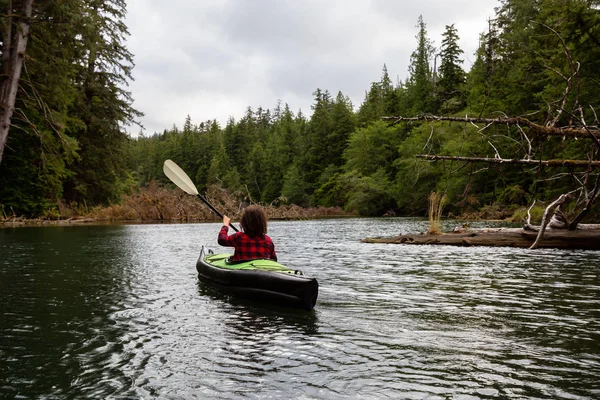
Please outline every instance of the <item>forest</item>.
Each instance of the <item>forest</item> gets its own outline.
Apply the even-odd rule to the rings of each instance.
[[[132,138],[125,127],[135,125],[141,113],[132,107],[132,94],[125,89],[135,63],[125,44],[128,33],[124,24],[125,0],[3,1],[2,56],[1,109],[4,127],[0,140],[0,218],[19,216],[54,219],[70,214],[85,215],[91,210],[148,197],[152,190],[176,190],[162,172],[163,161],[171,159],[187,172],[202,193],[225,192],[236,201],[283,207],[325,207],[365,216],[426,216],[431,192],[446,195],[445,215],[504,218],[525,212],[533,203],[548,204],[566,193],[569,197],[562,211],[576,215],[584,208],[588,218],[597,220],[599,213],[590,208],[598,196],[600,137],[597,112],[600,96],[600,0],[500,0],[486,31],[481,33],[474,64],[467,72],[463,66],[459,33],[450,20],[436,48],[422,17],[416,22],[414,47],[406,80],[392,79],[384,63],[380,76],[366,89],[363,102],[356,106],[341,91],[315,87],[310,113],[294,110],[282,99],[268,109],[249,105],[243,117],[220,126],[217,121],[173,121],[173,128]],[[26,24],[29,33],[13,105],[10,96],[18,32]]]

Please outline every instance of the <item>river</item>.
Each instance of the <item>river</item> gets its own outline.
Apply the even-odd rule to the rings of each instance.
[[[291,310],[229,297],[198,281],[194,265],[202,245],[224,252],[215,242],[220,223],[24,227],[0,229],[0,398],[93,399],[297,398],[310,399],[600,399],[600,251],[472,247],[420,246],[359,243],[362,238],[425,231],[428,221],[404,218],[382,219],[355,219],[271,222],[269,228],[281,262],[319,280],[319,297],[314,311]]]

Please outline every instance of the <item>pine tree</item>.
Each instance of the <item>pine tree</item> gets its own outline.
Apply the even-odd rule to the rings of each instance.
[[[281,196],[284,182],[284,176],[295,156],[295,149],[298,138],[297,128],[294,120],[294,116],[290,109],[288,104],[286,103],[282,112],[280,105],[275,108],[273,125],[265,145],[264,188],[262,192],[262,201],[270,203]]]
[[[393,115],[399,115],[401,110],[402,89],[398,84],[398,87],[394,87],[388,73],[387,67],[384,63],[381,81],[381,86],[383,98],[383,113],[388,116]]]
[[[357,118],[360,126],[364,127],[375,121],[379,120],[382,116],[386,115],[383,92],[381,86],[381,82],[372,82],[369,90],[366,92],[364,101],[360,106],[357,114]]]
[[[333,104],[330,93],[326,90],[317,89],[313,94],[315,97],[315,102],[313,106],[313,115],[311,116],[309,130],[309,144],[307,176],[310,182],[315,182],[324,169],[329,165],[330,161],[328,158],[328,138],[333,127],[332,112]]]
[[[453,113],[464,108],[465,100],[462,87],[465,82],[465,73],[460,65],[464,61],[459,58],[463,52],[458,45],[459,37],[453,23],[452,25],[446,25],[446,29],[443,35],[443,39],[440,53],[441,57],[439,72],[439,77],[436,90],[438,98],[437,99],[440,110],[444,113]]]
[[[81,7],[82,19],[78,21],[80,53],[76,64],[78,68],[75,84],[78,90],[76,99],[70,111],[70,116],[78,116],[83,122],[84,126],[72,129],[71,133],[80,143],[80,157],[72,166],[75,175],[65,183],[65,200],[80,202],[85,200],[90,204],[105,204],[112,201],[118,201],[122,193],[121,182],[126,171],[123,154],[125,144],[128,137],[122,126],[133,123],[141,114],[133,108],[131,94],[124,88],[132,78],[133,56],[127,49],[124,42],[128,32],[124,22],[126,11],[125,0],[97,0],[82,2]]]
[[[355,130],[355,119],[352,108],[352,104],[349,98],[340,91],[337,95],[332,110],[332,128],[327,138],[327,157],[330,165],[337,167],[341,167],[344,162],[343,157],[343,153],[347,147],[350,134]]]
[[[423,20],[422,16],[419,16],[418,23],[419,32],[416,36],[417,42],[417,49],[412,53],[409,68],[409,78],[407,84],[407,99],[413,114],[431,113],[435,112],[434,103],[433,80],[429,62],[435,50],[434,46],[427,36],[426,25]]]
[[[399,113],[401,102],[401,92],[400,88],[395,88],[389,76],[386,65],[384,63],[380,81],[372,83],[370,89],[366,94],[365,99],[358,110],[357,119],[360,126],[366,126],[372,122],[379,120],[383,116],[395,115]]]

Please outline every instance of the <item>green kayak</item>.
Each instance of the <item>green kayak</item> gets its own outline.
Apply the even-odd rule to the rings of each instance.
[[[228,262],[229,254],[214,254],[203,247],[196,265],[197,272],[200,280],[214,284],[224,289],[240,295],[280,305],[309,310],[315,306],[318,295],[318,281],[314,278],[305,276],[301,271],[292,269],[275,261],[262,259],[233,263]]]

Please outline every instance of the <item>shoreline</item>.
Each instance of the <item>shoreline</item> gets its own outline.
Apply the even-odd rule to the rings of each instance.
[[[103,219],[87,217],[71,218],[55,220],[18,218],[5,220],[0,220],[0,228],[22,227],[35,226],[71,226],[94,225],[121,224],[174,224],[197,223],[219,223],[222,219],[188,219],[188,220],[174,219]],[[299,221],[306,220],[329,219],[358,218],[359,216],[353,214],[341,215],[319,215],[292,217],[283,217],[269,218],[269,221]],[[240,222],[236,219],[232,219],[232,222]]]

